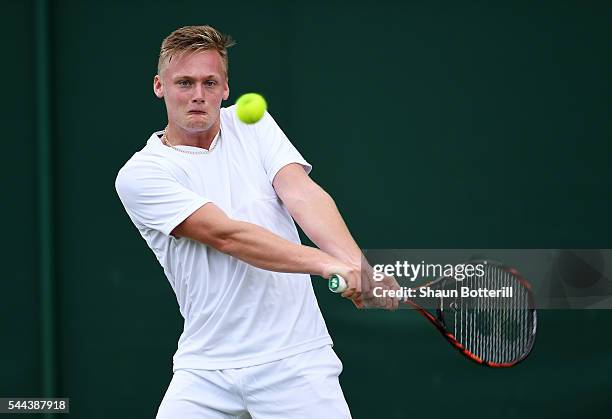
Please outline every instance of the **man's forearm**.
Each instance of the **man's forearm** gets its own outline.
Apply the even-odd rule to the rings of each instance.
[[[252,223],[230,219],[222,210],[212,203],[208,203],[197,210],[174,228],[171,234],[176,237],[185,237],[195,240],[246,262],[259,268],[277,272],[306,273],[328,277],[333,273],[347,272],[356,269],[316,248],[305,246],[291,242],[268,230]]]
[[[322,250],[346,263],[350,263],[354,265],[361,265],[363,261],[363,254],[350,233],[331,196],[315,183],[300,199],[289,204],[289,209],[292,216],[309,238]]]
[[[351,278],[351,282],[355,285],[354,292],[349,296],[358,307],[363,307],[369,304],[369,291],[373,283],[373,270],[350,233],[334,201],[331,196],[307,176],[302,167],[296,164],[290,164],[281,169],[274,179],[273,184],[274,188],[294,219],[300,226],[306,235],[322,250],[340,261],[356,268],[356,278]],[[397,302],[394,298],[383,302],[375,300],[370,306],[374,307],[397,308]],[[388,277],[386,286],[393,289],[397,286],[394,278]],[[362,300],[362,291],[366,298]]]
[[[338,262],[328,254],[316,248],[293,243],[255,224],[234,220],[232,229],[228,232],[218,246],[218,250],[235,257],[259,268],[278,272],[305,273],[323,276],[328,275],[328,267]]]

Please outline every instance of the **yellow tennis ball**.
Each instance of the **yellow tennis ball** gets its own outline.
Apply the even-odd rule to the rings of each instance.
[[[263,116],[267,108],[267,104],[264,98],[260,95],[256,93],[248,93],[239,97],[236,103],[236,112],[239,119],[244,123],[251,124],[258,122]]]

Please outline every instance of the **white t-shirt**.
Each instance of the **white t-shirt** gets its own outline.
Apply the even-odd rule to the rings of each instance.
[[[291,215],[273,190],[272,181],[277,172],[288,163],[300,163],[308,173],[312,168],[293,146],[271,116],[267,112],[257,124],[248,125],[238,121],[233,106],[221,109],[221,132],[214,149],[208,154],[185,154],[162,144],[159,131],[150,136],[145,147],[131,158],[119,172],[115,186],[127,213],[159,261],[175,293],[185,324],[174,358],[174,369],[216,369],[239,368],[271,362],[332,343],[316,301],[309,275],[271,272],[257,268],[194,240],[170,236],[171,231],[198,208],[211,201],[231,218],[257,224],[294,243],[301,243]],[[185,150],[202,151],[198,147],[178,146]]]

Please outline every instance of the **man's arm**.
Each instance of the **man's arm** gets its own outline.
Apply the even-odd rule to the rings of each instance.
[[[282,168],[275,177],[273,183],[274,189],[293,217],[310,239],[322,250],[348,263],[361,264],[362,253],[349,231],[336,206],[332,197],[308,176],[301,165],[293,163]]]
[[[353,281],[358,281],[359,275],[359,264],[350,265],[318,249],[293,243],[284,239],[268,230],[254,224],[231,219],[218,207],[212,203],[207,203],[188,217],[171,232],[174,237],[185,237],[196,240],[257,267],[268,270],[279,272],[304,273],[319,275],[327,279],[334,273],[345,276]]]
[[[369,279],[371,268],[362,253],[349,231],[332,197],[308,176],[301,165],[293,163],[284,167],[276,174],[273,183],[276,192],[287,208],[294,219],[300,226],[304,232],[320,249],[346,263],[353,265],[358,264]],[[397,300],[383,301],[385,307],[393,309],[397,307]],[[393,288],[397,285],[394,279],[390,277],[385,279],[386,285]],[[364,288],[367,284],[361,284]]]

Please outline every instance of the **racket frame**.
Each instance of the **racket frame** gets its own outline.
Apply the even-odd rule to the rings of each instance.
[[[468,350],[466,347],[459,342],[453,333],[448,330],[444,321],[444,310],[441,308],[443,299],[440,296],[438,307],[436,307],[436,317],[410,298],[405,298],[400,301],[410,306],[426,318],[454,348],[467,358],[482,366],[493,368],[507,368],[515,366],[525,360],[531,352],[535,343],[537,328],[537,312],[533,295],[532,286],[516,269],[498,262],[481,260],[467,262],[464,264],[486,264],[489,266],[495,266],[505,271],[513,276],[521,286],[527,290],[529,313],[533,319],[533,326],[530,332],[529,345],[519,358],[510,362],[494,362],[484,360]],[[451,276],[444,276],[418,286],[414,289],[429,287],[443,281],[457,280]]]
[[[428,311],[413,300],[407,297],[399,300],[416,310],[428,320],[453,347],[466,357],[476,363],[483,366],[493,368],[506,368],[514,366],[525,360],[531,352],[535,343],[537,328],[537,313],[531,285],[516,269],[495,261],[476,260],[464,263],[467,264],[484,264],[497,267],[513,276],[521,286],[523,286],[527,291],[529,315],[533,318],[533,326],[529,336],[529,345],[519,358],[510,362],[494,362],[484,360],[470,351],[462,344],[457,339],[454,334],[447,329],[444,319],[444,311],[442,308],[443,297],[440,297],[435,316]],[[338,293],[343,292],[347,287],[346,281],[339,275],[334,274],[329,278],[328,285],[331,292]],[[457,280],[451,276],[443,276],[419,286],[413,289],[418,289],[432,286],[443,281]]]

